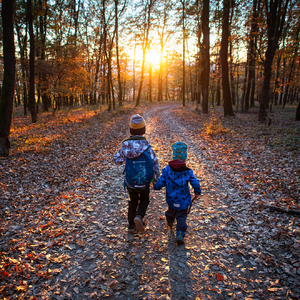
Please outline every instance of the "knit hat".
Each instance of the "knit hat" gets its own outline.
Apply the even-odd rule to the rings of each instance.
[[[137,114],[133,116],[132,115],[130,122],[130,133],[133,135],[141,135],[145,134],[145,126],[146,124],[144,118],[138,114]]]
[[[173,155],[173,160],[177,160],[176,159],[183,161],[186,161],[187,157],[187,144],[186,144],[182,142],[177,142],[172,145]]]

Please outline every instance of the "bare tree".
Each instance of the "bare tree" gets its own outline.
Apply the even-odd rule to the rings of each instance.
[[[162,18],[158,25],[157,31],[158,31],[160,47],[160,61],[158,77],[158,102],[162,102],[163,100],[163,57],[164,49],[165,45],[170,38],[173,32],[169,30],[167,30],[167,23],[169,19],[169,14],[171,7],[171,3],[168,1],[163,1],[163,8],[162,12],[158,12],[158,16]]]
[[[122,104],[122,98],[123,98],[122,94],[122,90],[121,71],[120,67],[119,50],[119,19],[123,12],[124,12],[126,5],[126,1],[124,2],[123,7],[120,11],[120,14],[118,8],[119,4],[119,0],[114,0],[115,6],[115,39],[116,49],[117,67],[118,87],[119,88],[118,99],[119,105],[121,108]]]
[[[186,79],[185,62],[185,58],[186,34],[186,28],[185,24],[186,20],[186,0],[180,0],[180,2],[182,6],[182,39],[183,37],[182,45],[183,49],[182,60],[183,76],[182,87],[182,105],[185,106],[185,91]]]
[[[228,50],[229,28],[229,20],[230,4],[230,0],[223,0],[223,4],[222,37],[221,48],[221,56],[222,76],[223,98],[224,104],[223,102],[224,108],[224,116],[228,116],[226,115],[232,116],[234,115],[233,111],[232,106],[231,96],[229,83],[228,64]]]
[[[3,38],[3,45],[4,67],[4,74],[1,93],[0,102],[0,156],[9,156],[9,152],[10,144],[9,139],[10,131],[13,109],[13,103],[15,84],[15,62],[16,64],[15,56],[14,33],[13,27],[14,21],[14,1],[10,0],[2,0],[2,16]]]
[[[33,26],[32,5],[32,0],[27,0],[27,16],[29,28],[30,44],[30,61],[29,65],[30,70],[29,89],[29,108],[31,113],[32,123],[36,123],[38,121],[36,109],[35,104],[35,39],[33,30]]]
[[[291,84],[292,76],[295,70],[294,67],[296,62],[297,54],[298,56],[299,40],[299,35],[300,27],[298,27],[295,34],[294,43],[293,56],[291,60],[290,72],[287,78],[287,82],[283,99],[283,107],[286,105],[288,96],[289,89]]]
[[[201,19],[202,25],[203,38],[202,49],[202,64],[201,62],[202,68],[201,76],[202,96],[203,97],[202,104],[202,110],[204,113],[208,113],[208,106],[209,88],[210,66],[210,54],[209,31],[209,0],[203,0],[202,21]]]
[[[149,0],[149,3],[148,0],[145,6],[145,15],[144,22],[142,25],[143,29],[142,38],[142,48],[143,54],[142,61],[141,74],[138,92],[138,95],[136,101],[136,106],[139,106],[140,102],[143,84],[144,79],[145,63],[146,50],[148,49],[149,45],[149,33],[151,26],[151,14],[154,4],[154,0]]]
[[[278,47],[278,41],[282,33],[283,27],[284,26],[286,13],[289,2],[289,0],[265,0],[264,4],[266,12],[267,22],[267,49],[265,54],[264,65],[264,77],[262,89],[260,96],[260,100],[259,115],[258,117],[259,121],[267,121],[267,109],[269,105],[269,98],[270,84],[272,73],[272,65],[275,54]]]
[[[251,100],[251,104],[253,107],[254,101],[255,79],[255,67],[256,51],[256,47],[255,42],[257,31],[257,23],[258,9],[260,0],[253,0],[252,11],[251,27],[249,39],[248,68],[249,72],[248,79],[247,88],[245,96],[245,110],[247,111],[249,110],[250,102],[250,98]]]

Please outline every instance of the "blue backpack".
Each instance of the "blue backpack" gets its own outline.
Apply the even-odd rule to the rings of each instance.
[[[152,180],[154,175],[153,168],[153,162],[151,158],[150,154],[146,149],[139,157],[133,158],[126,158],[125,169],[124,171],[125,175],[125,180],[124,184],[129,187],[135,189],[141,189],[145,188],[149,186]]]

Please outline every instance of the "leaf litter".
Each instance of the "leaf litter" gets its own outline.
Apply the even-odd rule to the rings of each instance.
[[[192,106],[184,108],[177,104],[153,104],[121,114],[109,114],[102,112],[88,112],[81,110],[52,117],[48,114],[43,114],[39,124],[30,124],[28,119],[16,118],[12,138],[14,147],[9,158],[1,159],[0,170],[1,215],[0,292],[2,299],[234,299],[296,299],[300,298],[299,217],[272,211],[261,204],[276,206],[299,211],[299,159],[298,150],[289,132],[299,136],[299,125],[285,119],[281,114],[270,128],[256,122],[256,115],[238,114],[233,118],[223,118],[218,109],[207,115],[199,114]],[[184,246],[176,246],[174,229],[169,230],[164,219],[166,207],[163,191],[151,192],[151,200],[146,218],[147,230],[142,234],[135,235],[127,233],[127,205],[128,197],[123,190],[123,167],[113,165],[112,156],[128,133],[128,123],[130,115],[136,112],[143,114],[147,124],[147,137],[157,154],[162,169],[171,158],[171,143],[180,140],[189,145],[188,164],[201,181],[202,197],[193,206],[188,218],[189,227]],[[279,141],[288,141],[287,149]],[[286,132],[280,136],[280,128]]]

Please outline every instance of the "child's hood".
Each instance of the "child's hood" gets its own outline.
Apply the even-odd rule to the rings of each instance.
[[[148,149],[150,145],[148,141],[143,137],[131,137],[131,138],[126,140],[122,142],[122,149],[125,157],[128,158],[135,158],[141,155],[144,151]]]
[[[178,159],[174,159],[176,160],[169,161],[168,165],[169,165],[174,172],[181,172],[189,170],[189,167],[188,169],[185,162]]]
[[[189,179],[190,178],[189,171],[190,173],[190,169],[186,167],[185,163],[178,160],[174,160],[168,163],[170,164],[165,168],[166,176],[168,178],[175,184],[176,184],[179,186],[184,186]]]

